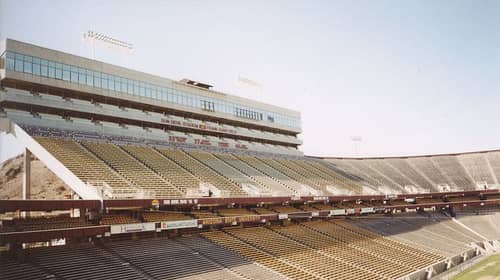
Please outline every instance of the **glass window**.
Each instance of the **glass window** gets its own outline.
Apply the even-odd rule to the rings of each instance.
[[[47,77],[48,75],[48,67],[46,63],[44,66],[43,62],[44,62],[42,59],[41,63],[42,61],[41,68],[41,76]]]
[[[62,64],[60,63],[55,63],[55,75],[56,79],[61,79],[62,81]]]
[[[33,68],[32,70],[34,75],[39,76],[41,75],[41,70],[40,66],[42,66],[38,63],[33,63]],[[38,61],[39,63],[39,60]]]
[[[33,58],[33,62],[32,67],[33,67],[32,72],[34,75],[39,76],[40,76],[40,59],[38,58]]]
[[[135,95],[139,95],[140,93],[140,89],[139,85],[137,81],[134,81],[134,93]]]
[[[48,64],[48,77],[51,78],[55,78],[55,63],[51,61],[49,61]]]
[[[99,72],[94,71],[93,76],[93,86],[97,88],[101,88],[101,73]]]
[[[68,65],[64,64],[62,68],[63,68],[63,72],[62,79],[66,81],[70,81],[71,80],[71,76],[70,73],[71,67]]]
[[[104,89],[108,89],[108,78],[107,74],[102,73],[101,78],[101,87]]]
[[[24,73],[30,73],[31,75],[32,71],[32,63],[27,61],[24,61]]]
[[[86,84],[91,87],[95,86],[94,85],[93,80],[94,82],[93,75],[93,71],[89,70],[86,70]]]
[[[78,68],[74,66],[71,66],[70,69],[70,76],[71,82],[76,83],[78,83]]]
[[[23,72],[23,55],[17,54],[15,54],[15,71],[19,72]]]
[[[115,85],[114,76],[110,75],[108,75],[108,89],[111,90],[115,90]]]
[[[126,79],[127,83],[127,91],[129,94],[133,94],[134,87],[133,86],[133,81],[129,80],[131,79]]]
[[[9,70],[15,70],[15,55],[13,53],[9,52],[7,52],[6,57],[6,69]]]
[[[9,70],[14,70],[15,68],[15,59],[11,58],[7,58],[6,61],[6,69]]]
[[[78,83],[81,84],[85,85],[86,83],[86,73],[85,69],[79,68],[78,75]]]

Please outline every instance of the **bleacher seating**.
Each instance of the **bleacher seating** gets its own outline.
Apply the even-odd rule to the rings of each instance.
[[[23,262],[19,261],[6,257],[0,257],[0,276],[2,280],[10,280],[33,279],[48,279],[53,278],[53,274],[50,273],[30,263]]]
[[[92,226],[93,224],[89,222],[84,218],[72,218],[68,216],[45,216],[43,217],[31,217],[15,219],[11,221],[4,221],[2,227],[0,227],[0,232],[27,231],[37,231],[44,230],[59,229],[79,227]]]
[[[267,186],[256,181],[252,178],[234,168],[218,158],[214,155],[206,152],[198,151],[186,151],[187,154],[196,159],[218,173],[218,174],[234,184],[240,186],[247,185],[251,185],[255,186],[260,189],[264,189],[269,190]]]
[[[35,264],[39,267],[43,267],[47,271],[53,276],[45,279],[57,278],[55,279],[72,279],[93,280],[97,279],[108,280],[149,279],[138,271],[108,251],[92,245],[88,245],[69,249],[64,247],[59,247],[45,248],[31,252],[31,257],[30,262]]]
[[[234,155],[239,159],[256,169],[270,177],[280,182],[296,194],[299,193],[302,188],[300,184],[286,175],[271,167],[265,164],[261,161],[254,157],[248,156]]]
[[[291,279],[322,279],[315,274],[301,268],[302,267],[284,258],[276,256],[276,255],[266,249],[262,249],[239,238],[232,232],[230,234],[220,231],[210,232],[202,233],[201,235],[206,238],[257,263],[260,265],[267,267],[274,270]],[[279,244],[275,244],[277,247]]]
[[[437,190],[433,184],[416,170],[416,169],[411,166],[406,159],[400,159],[397,158],[393,159],[387,159],[386,162],[395,168],[400,172],[407,177],[419,187],[425,190],[435,191]]]
[[[448,256],[454,256],[468,250],[471,243],[482,241],[481,238],[472,232],[451,221],[451,219],[442,215],[435,215],[431,217],[411,214],[402,217],[388,218],[381,217],[379,218],[354,219],[353,223],[357,225],[399,241],[415,245],[425,250],[430,251]]]
[[[438,185],[446,184],[451,185],[451,183],[445,176],[442,172],[433,162],[430,158],[420,157],[416,157],[414,158],[408,158],[408,162],[418,170],[430,180],[437,189]]]
[[[346,267],[350,268],[350,272],[355,277],[360,277],[357,279],[368,278],[389,278],[393,279],[411,272],[413,268],[402,263],[395,259],[387,258],[376,251],[373,246],[371,248],[367,246],[363,248],[356,244],[343,239],[343,236],[339,235],[338,238],[326,235],[313,229],[318,225],[315,223],[309,223],[308,226],[303,226],[295,225],[288,227],[272,228],[277,232],[295,241],[305,245],[313,249],[329,258],[335,259]],[[345,235],[349,235],[349,233],[342,233]]]
[[[220,265],[248,279],[264,279],[275,280],[286,279],[285,277],[269,269],[266,269],[256,264],[250,260],[217,244],[201,238],[193,236],[186,237],[183,237],[176,240],[192,250],[206,257]]]
[[[292,206],[288,206],[288,205],[286,206],[273,206],[271,209],[276,212],[279,213],[285,213],[283,214],[290,213],[294,213],[301,212],[303,211]]]
[[[311,161],[295,160],[294,163],[299,167],[304,169],[305,174],[314,174],[321,179],[326,181],[326,186],[333,186],[338,193],[333,194],[352,194],[361,193],[361,187],[353,181],[346,177],[344,177],[340,174],[331,169],[327,168],[323,165],[315,161]]]
[[[290,178],[291,178],[300,184],[305,185],[316,190],[320,192],[320,194],[324,194],[324,187],[312,181],[304,176],[305,175],[300,174],[286,165],[285,165],[281,162],[286,162],[284,161],[280,161],[269,158],[259,158],[258,160],[262,161],[263,163],[285,175]]]
[[[478,212],[476,213],[468,211],[457,214],[457,219],[462,223],[489,240],[500,240],[500,214],[497,212]]]
[[[77,141],[58,137],[65,136],[56,133],[53,137],[34,137],[37,141],[64,164],[71,171],[85,182],[95,185],[103,182],[110,186],[116,196],[123,194],[127,197],[187,197],[187,189],[199,190],[211,186],[219,190],[221,196],[259,196],[324,195],[385,194],[409,192],[422,192],[450,190],[475,189],[481,184],[495,187],[498,183],[497,175],[500,171],[500,153],[494,152],[483,154],[467,154],[455,156],[444,156],[374,159],[343,159],[333,158],[322,160],[318,159],[291,157],[272,157],[268,155],[253,155],[218,153],[196,150],[169,149],[161,147],[151,147],[143,143],[125,144],[119,139],[110,137],[91,141],[81,139]]]
[[[136,223],[140,223],[141,221],[135,218],[134,218],[127,214],[105,214],[107,215],[103,215],[101,220],[101,224],[105,225],[122,224]]]
[[[175,240],[157,239],[145,239],[141,240],[133,240],[113,243],[106,246],[112,251],[119,256],[138,269],[154,279],[212,279],[242,279],[242,277],[210,259]]]
[[[29,258],[21,264],[8,257],[0,255],[0,274],[3,279],[24,279],[28,277],[52,278],[55,274],[57,279],[143,279],[220,279],[395,279],[403,278],[416,271],[454,256],[461,256],[472,248],[469,244],[485,240],[481,236],[468,229],[467,226],[495,241],[500,237],[500,229],[494,224],[500,219],[496,212],[478,215],[459,212],[458,220],[465,226],[440,213],[430,214],[403,213],[392,217],[377,216],[360,217],[347,220],[314,220],[284,226],[276,225],[244,228],[235,227],[172,238],[147,238],[108,242],[96,246],[89,243],[76,246],[29,249]],[[214,215],[210,210],[196,210],[188,213],[151,211],[141,213],[144,221],[164,221],[188,218],[192,215]],[[127,214],[107,214],[102,217],[102,224],[132,223],[141,221]],[[229,208],[218,211],[223,216],[234,216],[256,214],[245,208]],[[281,212],[300,209],[283,206],[275,210]],[[26,272],[21,274],[15,267],[22,267]],[[312,210],[316,208],[303,205],[304,210]],[[255,211],[267,209],[258,207]],[[30,218],[36,221],[44,218]],[[61,221],[70,217],[60,217]]]
[[[465,154],[458,157],[460,162],[471,177],[475,183],[484,182],[490,185],[496,184],[494,177],[494,173],[492,173],[488,163],[487,157],[483,154]]]
[[[268,208],[262,207],[256,207],[258,208],[253,208],[253,212],[254,210],[257,214],[261,215],[272,214],[276,214],[276,212]]]
[[[187,187],[188,188],[198,189],[200,185],[200,180],[183,168],[171,160],[157,152],[156,150],[150,147],[145,147],[129,145],[125,145],[121,147],[128,152],[165,179],[178,189],[185,192]]]
[[[256,213],[249,210],[245,208],[224,208],[226,209],[221,209],[217,210],[218,214],[221,216],[227,217],[234,216],[241,216],[252,215],[256,215]]]
[[[250,177],[254,180],[262,185],[266,186],[268,190],[272,192],[273,195],[278,196],[288,196],[294,193],[291,191],[279,181],[273,178],[268,176],[244,162],[239,159],[233,155],[229,154],[217,153],[219,154],[213,154],[228,164]]]
[[[132,186],[129,182],[119,175],[106,164],[87,151],[75,141],[58,138],[35,137],[37,141],[55,157],[65,165],[68,169],[85,182],[102,181],[106,182],[113,190],[113,193],[134,195],[138,191],[137,187]]]
[[[181,212],[171,211],[167,212],[163,211],[149,211],[147,212],[143,212],[142,215],[145,222],[156,222],[169,221],[190,220],[194,218],[192,217],[187,214]]]
[[[457,189],[466,190],[471,190],[475,189],[475,185],[470,177],[464,168],[460,163],[455,156],[437,156],[432,158],[432,159],[449,179],[459,188]]]
[[[149,197],[178,197],[182,196],[181,191],[176,188],[169,182],[125,152],[116,145],[109,143],[102,143],[90,141],[82,141],[82,145],[105,162],[130,182],[146,191]]]
[[[185,169],[189,171],[198,178],[201,182],[209,183],[218,188],[222,190],[230,192],[230,196],[246,196],[246,193],[242,190],[240,186],[229,180],[200,162],[190,156],[183,151],[179,150],[158,149],[158,151],[169,158],[174,161]]]

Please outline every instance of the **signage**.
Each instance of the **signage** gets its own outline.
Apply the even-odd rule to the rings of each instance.
[[[155,230],[155,223],[136,223],[134,224],[127,224],[111,225],[111,234],[130,233],[134,232],[153,231]]]
[[[281,220],[288,219],[288,214],[286,213],[284,214],[278,214],[278,219]]]
[[[169,221],[161,222],[161,229],[164,230],[176,229],[185,228],[194,228],[198,227],[198,220],[182,220],[178,221]]]
[[[163,200],[163,204],[166,205],[177,205],[192,204],[196,204],[198,203],[198,199],[172,199],[170,200]]]
[[[364,207],[366,208],[361,208],[361,213],[374,213],[375,211],[373,207]]]
[[[333,210],[330,210],[329,216],[335,216],[342,215],[346,215],[346,210],[344,209],[337,209]]]

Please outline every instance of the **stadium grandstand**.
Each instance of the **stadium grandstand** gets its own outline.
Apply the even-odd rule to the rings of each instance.
[[[176,81],[14,40],[8,38],[0,58],[0,130],[12,134],[25,149],[23,173],[22,199],[0,200],[0,279],[378,279],[429,279],[474,260],[500,250],[499,204],[500,151],[382,158],[321,158],[304,155],[300,150],[301,117],[299,112],[212,90],[211,84],[185,79]],[[31,157],[38,159],[72,191],[66,199],[32,200]]]

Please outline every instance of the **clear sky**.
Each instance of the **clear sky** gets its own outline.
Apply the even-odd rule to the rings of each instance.
[[[297,110],[302,113],[303,141],[302,150],[309,155],[351,156],[355,153],[351,135],[362,136],[358,154],[366,156],[422,154],[456,152],[500,148],[500,1],[433,1],[378,1],[374,0],[318,1],[38,1],[0,0],[0,31],[3,38],[8,37],[87,57],[91,55],[90,48],[82,42],[82,34],[88,30],[96,30],[133,43],[136,50],[131,56],[99,49],[95,52],[97,59],[174,79],[189,78],[211,83],[218,90]],[[240,75],[262,84],[262,89],[249,91],[236,82]],[[0,160],[13,150],[13,143],[4,139],[1,143]]]

